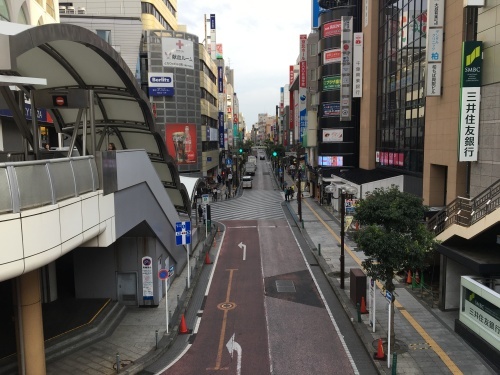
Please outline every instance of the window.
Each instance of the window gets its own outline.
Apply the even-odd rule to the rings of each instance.
[[[18,15],[18,18],[17,23],[22,24],[28,24],[28,23],[24,7],[25,6],[21,7],[20,11]]]
[[[53,18],[55,18],[55,9],[54,5],[53,0],[46,0],[46,10],[49,15]]]
[[[5,0],[0,0],[0,20],[9,21],[10,21],[10,18],[8,8]]]
[[[109,44],[111,44],[111,31],[109,30],[96,30],[96,33],[98,36]]]

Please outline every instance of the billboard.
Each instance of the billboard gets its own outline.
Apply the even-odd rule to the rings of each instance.
[[[191,123],[185,124],[167,124],[165,126],[165,141],[168,153],[171,156],[176,160],[179,165],[184,164],[193,164],[197,162],[197,144],[196,125]]]
[[[190,69],[194,69],[194,46],[192,41],[187,40],[179,38],[171,38],[163,37],[162,40],[162,62],[164,67],[179,68]]]
[[[173,73],[148,73],[148,88],[149,96],[174,96],[174,92]]]

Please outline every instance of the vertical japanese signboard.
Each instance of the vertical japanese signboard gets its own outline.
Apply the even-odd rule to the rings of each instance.
[[[482,58],[482,42],[478,41],[469,41],[463,43],[462,54],[461,94],[460,107],[459,150],[458,161],[477,161],[477,155],[479,135],[480,92],[481,80]]]
[[[441,96],[442,66],[443,43],[444,27],[444,9],[445,7],[444,0],[428,0],[427,5],[428,12],[427,21],[426,52],[427,69],[426,74],[426,96]]]
[[[211,57],[214,61],[216,58],[217,53],[216,50],[216,29],[215,14],[210,14],[210,51]]]
[[[141,262],[142,264],[142,276],[143,296],[143,300],[153,300],[153,288],[152,265],[152,258],[148,256],[143,257]]]
[[[307,64],[306,60],[307,54],[307,35],[303,34],[304,35],[300,35],[300,50],[299,73],[299,125],[299,142],[303,143],[303,138],[306,131],[307,123],[307,110],[306,106],[307,102]]]
[[[353,16],[343,16],[341,19],[342,26],[341,57],[341,89],[340,112],[340,121],[350,121],[351,119],[352,84],[352,74],[353,52],[352,46],[353,34]]]
[[[363,33],[359,32],[360,33],[354,33],[353,58],[353,97],[360,98],[362,97],[363,73]]]

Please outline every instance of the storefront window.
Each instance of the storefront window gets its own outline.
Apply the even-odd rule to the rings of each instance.
[[[379,165],[400,169],[419,174],[423,173],[423,148],[424,126],[424,78],[426,33],[427,19],[426,0],[413,0],[407,1],[401,0],[397,2],[391,1],[381,2],[379,29],[377,124],[377,149],[383,157],[378,160]]]

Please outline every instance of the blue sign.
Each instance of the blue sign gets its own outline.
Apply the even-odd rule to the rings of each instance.
[[[231,166],[232,164],[232,159],[227,158],[226,160],[226,164],[227,166]]]
[[[148,73],[148,90],[149,96],[174,96],[173,73]]]
[[[41,122],[49,123],[53,123],[53,121],[46,109],[37,108],[37,120]],[[30,104],[25,103],[24,105],[25,117],[28,121],[32,119],[32,108]],[[8,109],[0,109],[0,116],[11,117],[13,117],[12,111]]]
[[[168,270],[164,269],[162,269],[158,271],[158,277],[162,280],[164,280],[168,278],[169,277],[169,273]]]
[[[176,222],[176,245],[180,245],[189,244],[191,243],[191,224],[190,220],[185,222]]]
[[[389,303],[393,302],[392,301],[392,296],[391,292],[387,291],[386,292],[386,298]]]
[[[218,115],[218,123],[219,141],[219,148],[224,148],[224,112],[219,112]]]

